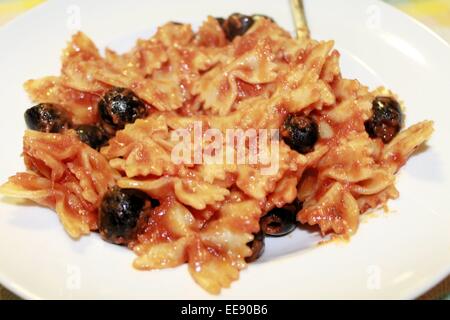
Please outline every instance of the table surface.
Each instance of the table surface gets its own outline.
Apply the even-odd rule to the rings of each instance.
[[[450,43],[450,0],[384,0],[390,3],[424,23],[445,39]],[[21,13],[45,1],[46,0],[0,0],[0,26],[6,23]],[[450,300],[450,275],[446,279],[427,292],[419,298],[428,300],[433,299],[443,299]],[[18,297],[0,285],[0,300],[12,300],[19,299]]]

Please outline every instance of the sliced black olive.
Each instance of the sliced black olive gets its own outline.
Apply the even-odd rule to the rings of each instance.
[[[263,253],[265,246],[264,239],[264,235],[262,231],[260,231],[254,235],[254,239],[250,242],[247,244],[250,248],[252,250],[252,254],[244,260],[248,263],[252,262],[258,259]]]
[[[371,138],[380,138],[384,143],[388,143],[395,137],[402,127],[402,112],[399,103],[394,98],[385,96],[379,96],[374,99],[372,103],[372,111],[373,113],[371,118],[365,122],[365,127],[367,132]]]
[[[284,122],[280,132],[284,142],[292,149],[302,154],[305,154],[309,152],[313,151],[315,143],[317,142],[319,136],[317,123],[310,117],[302,115],[296,114],[289,114],[286,118]]]
[[[77,126],[75,130],[78,136],[81,141],[87,144],[94,149],[98,149],[107,143],[109,137],[105,131],[101,127],[94,125],[81,125]]]
[[[109,242],[117,244],[127,244],[136,238],[139,220],[145,216],[145,212],[148,206],[150,200],[147,194],[139,190],[131,189],[122,189],[118,187],[114,187],[105,194],[102,200],[99,211],[99,232],[103,239]]]
[[[41,103],[30,108],[25,112],[24,117],[28,128],[33,130],[50,133],[58,133],[71,127],[71,122],[68,116],[64,110],[54,104],[48,103]]]
[[[301,209],[301,203],[297,198],[292,204],[288,204],[281,208],[275,208],[270,211],[264,216],[260,220],[260,224],[262,232],[266,235],[271,236],[277,237],[286,235],[292,232],[296,227],[296,216],[297,212]]]
[[[120,88],[116,87],[108,91],[99,102],[98,107],[101,119],[106,130],[111,134],[116,130],[122,130],[127,123],[132,123],[137,119],[146,117],[148,113],[145,103],[130,90],[125,88]]]
[[[228,17],[228,19],[223,22],[222,27],[225,33],[228,40],[231,41],[237,36],[241,36],[245,34],[251,27],[254,23],[254,19],[250,16],[245,15],[238,13],[234,13]]]

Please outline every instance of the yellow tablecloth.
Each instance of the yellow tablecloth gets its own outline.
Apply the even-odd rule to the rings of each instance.
[[[450,43],[450,0],[387,0],[385,1],[392,4],[423,22],[439,34]],[[0,0],[0,26],[12,19],[19,14],[45,1],[46,0]],[[450,299],[450,276],[420,298],[424,299]],[[0,285],[0,300],[5,299],[17,299],[16,296]]]

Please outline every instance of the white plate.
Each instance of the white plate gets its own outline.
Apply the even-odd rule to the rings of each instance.
[[[219,298],[287,299],[294,298],[414,298],[446,276],[450,270],[450,212],[448,204],[450,185],[449,111],[450,107],[450,48],[439,38],[417,22],[381,2],[370,0],[308,0],[305,5],[313,37],[319,39],[335,39],[342,56],[342,70],[345,77],[356,78],[371,86],[384,85],[396,91],[407,104],[407,125],[423,119],[435,119],[435,132],[427,150],[413,157],[400,174],[398,185],[401,195],[399,200],[390,202],[391,213],[380,213],[364,221],[350,243],[333,243],[316,247],[317,234],[299,231],[290,237],[269,241],[265,258],[241,273],[241,279],[222,292]],[[286,29],[293,30],[288,1],[261,0],[255,1],[229,0],[225,1],[142,1],[138,0],[116,1],[59,1],[43,4],[0,30],[1,55],[0,64],[0,93],[1,181],[24,167],[20,157],[24,127],[23,112],[30,105],[21,83],[30,78],[59,73],[61,51],[79,21],[82,28],[102,49],[106,44],[121,50],[128,49],[139,34],[151,35],[158,25],[170,20],[191,22],[196,28],[207,15],[224,16],[236,11],[246,13],[263,13],[271,16]],[[96,234],[74,242],[65,234],[55,214],[49,210],[33,206],[16,206],[3,200],[0,205],[0,282],[21,296],[27,298],[190,298],[215,298],[193,283],[185,266],[174,269],[148,272],[135,271],[131,266],[133,253],[123,248],[103,243]]]

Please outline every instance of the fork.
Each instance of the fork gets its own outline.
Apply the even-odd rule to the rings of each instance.
[[[290,2],[291,6],[291,9],[294,20],[294,25],[295,23],[297,37],[298,39],[302,39],[309,38],[310,36],[310,32],[307,23],[306,16],[305,16],[303,0],[291,0]]]

